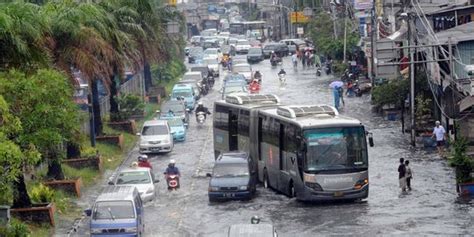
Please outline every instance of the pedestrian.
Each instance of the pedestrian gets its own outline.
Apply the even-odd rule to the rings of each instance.
[[[410,192],[412,190],[411,185],[412,174],[413,174],[410,166],[409,165],[409,160],[406,160],[405,163],[406,173],[405,178],[406,176],[406,182],[407,188]]]
[[[341,88],[336,86],[333,88],[333,92],[334,100],[335,108],[339,110],[340,98],[342,97],[338,94],[340,93],[340,89],[338,88]]]
[[[347,87],[346,94],[349,98],[350,97],[354,96],[353,82],[350,79],[347,84]]]
[[[296,53],[291,56],[293,57],[291,57],[294,68],[297,68],[298,60],[297,54]]]
[[[306,51],[305,55],[306,61],[306,65],[308,69],[310,66],[310,52],[308,51]]]
[[[435,128],[434,126],[432,138],[434,138],[436,139],[438,154],[442,157],[444,157],[444,150],[445,142],[446,132],[444,128],[440,123],[441,122],[437,121],[435,123]]]
[[[303,51],[302,56],[302,62],[303,70],[306,66],[306,62],[307,60],[306,55]]]
[[[404,163],[404,158],[400,158],[400,164],[398,168],[399,178],[399,186],[404,194],[406,191],[406,167]]]
[[[343,98],[344,92],[344,90],[342,86],[340,87],[338,87],[338,91],[340,98],[341,103],[342,101],[342,106],[345,106],[345,103]]]

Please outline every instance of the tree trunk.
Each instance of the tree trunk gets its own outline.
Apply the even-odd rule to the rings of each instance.
[[[144,64],[144,73],[145,87],[145,91],[148,92],[150,88],[151,86],[152,88],[152,80],[151,69],[150,64],[146,61]]]
[[[102,135],[103,131],[101,116],[100,111],[100,105],[98,89],[97,82],[98,84],[97,80],[94,80],[92,83],[92,103],[94,118],[95,134],[98,136]]]
[[[13,203],[12,208],[22,208],[31,207],[31,200],[28,194],[23,173],[21,174],[20,174],[17,180],[13,182],[13,191],[14,189],[13,196]]]
[[[48,165],[47,178],[50,179],[59,180],[63,180],[65,179],[63,170],[62,169],[60,159],[57,155],[56,157],[51,157]]]
[[[67,158],[67,159],[78,158],[81,156],[80,145],[78,143],[72,142],[67,142],[66,146]]]
[[[111,121],[118,121],[119,110],[119,106],[117,100],[119,89],[117,85],[116,76],[118,74],[114,74],[110,79],[111,79],[110,92],[110,101],[109,99],[110,105],[110,115]]]

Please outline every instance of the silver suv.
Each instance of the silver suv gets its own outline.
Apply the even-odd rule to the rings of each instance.
[[[169,126],[166,120],[152,120],[150,121],[146,121],[143,126],[141,133],[136,134],[140,136],[139,151],[141,153],[148,153],[171,152],[174,146],[173,139]]]

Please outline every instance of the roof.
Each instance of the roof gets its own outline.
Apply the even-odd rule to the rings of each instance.
[[[249,155],[247,154],[249,153],[236,151],[237,152],[230,152],[221,154],[216,160],[216,163],[234,163],[232,164],[239,163],[248,163],[248,161]]]
[[[105,187],[103,191],[98,197],[96,201],[118,201],[129,200],[133,200],[136,189],[134,186],[128,186],[125,185],[121,186],[109,186]]]
[[[277,112],[278,108],[271,108],[267,109],[261,110],[262,113],[271,115],[276,116],[280,119],[285,121],[292,122],[299,125],[303,127],[323,127],[344,126],[359,126],[362,124],[359,120],[337,114],[336,115],[322,114],[311,114],[299,116],[293,118],[281,115]],[[287,107],[300,107],[296,106],[290,105],[292,106],[282,106],[282,108]]]
[[[466,5],[451,5],[447,6],[439,5],[437,10],[436,8],[429,12],[425,12],[427,16],[428,15],[436,15],[453,11],[463,10],[466,9],[470,9],[470,8],[474,9],[474,6],[472,5],[464,6]]]
[[[183,75],[202,75],[200,71],[198,72],[194,71],[190,71],[188,72],[187,72]],[[207,66],[202,66],[205,67]]]
[[[435,34],[441,44],[448,44],[449,37],[451,37],[451,42],[452,44],[456,44],[460,42],[470,41],[474,40],[474,22],[470,22],[444,31],[441,31]]]
[[[167,123],[167,121],[165,120],[148,120],[150,121],[145,121],[143,126],[147,126],[160,125],[166,125]]]

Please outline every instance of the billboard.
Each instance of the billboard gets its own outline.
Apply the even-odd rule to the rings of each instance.
[[[373,0],[354,0],[354,9],[359,10],[364,10],[371,9],[373,6]]]

